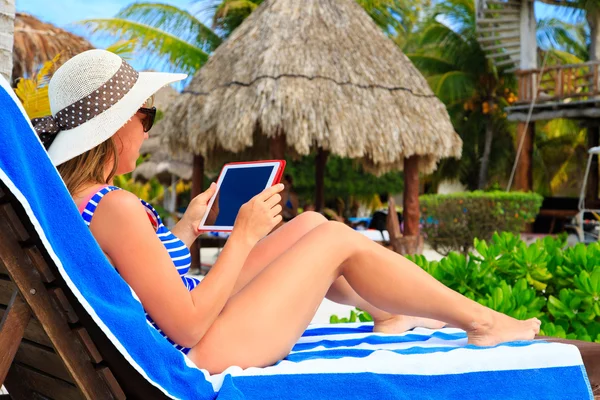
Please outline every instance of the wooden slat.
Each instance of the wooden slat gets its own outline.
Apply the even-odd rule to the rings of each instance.
[[[8,272],[6,268],[2,262],[0,262],[0,275],[8,275]]]
[[[21,342],[26,327],[31,317],[30,310],[16,290],[0,323],[0,385],[2,385]]]
[[[117,400],[125,400],[126,397],[121,387],[118,383],[116,379],[108,367],[103,366],[97,370],[99,374],[103,379],[109,387]]]
[[[49,291],[56,301],[61,310],[65,315],[68,322],[72,324],[76,323],[80,320],[72,307],[69,303],[62,289],[58,288],[54,288],[49,290]]]
[[[52,343],[37,320],[32,318],[26,328],[24,334],[24,339],[34,342],[47,347],[52,347]],[[4,316],[5,310],[0,307],[0,319]]]
[[[39,393],[49,399],[62,400],[82,400],[84,397],[81,392],[77,387],[62,380],[55,378],[44,373],[27,367],[20,364],[13,364],[9,376],[9,380],[17,379],[28,386],[31,390]],[[11,388],[7,386],[10,394]],[[98,397],[95,399],[100,399],[103,397]]]
[[[0,258],[5,264],[17,287],[50,338],[56,351],[65,363],[67,369],[87,399],[109,398],[113,396],[106,385],[96,373],[82,345],[76,338],[62,318],[59,311],[52,305],[52,301],[31,261],[21,248],[19,244],[11,234],[6,217],[6,206],[0,212]]]
[[[16,287],[13,282],[1,279],[0,280],[0,304],[3,305],[8,305],[16,289]]]
[[[483,18],[477,20],[477,24],[501,24],[501,25],[513,23],[514,24],[519,23],[519,19],[507,18]]]
[[[484,14],[493,14],[508,15],[512,15],[519,16],[520,12],[520,10],[516,9],[509,9],[511,8],[502,9],[498,8],[500,9],[488,9],[482,10],[483,15]]]
[[[491,46],[481,48],[483,49],[481,50],[488,51],[503,49],[508,49],[513,48],[520,47],[520,43],[518,42],[512,42],[508,43],[503,43]]]
[[[92,361],[96,364],[100,363],[103,359],[101,355],[85,328],[79,327],[73,330],[73,331],[77,336],[82,344],[85,348]]]
[[[55,277],[38,248],[34,246],[29,246],[31,247],[25,248],[25,253],[28,255],[34,266],[40,274],[44,282],[48,283],[54,281]]]
[[[521,6],[520,3],[516,2],[505,2],[501,1],[487,0],[486,3],[492,5],[499,5],[503,7],[511,6],[520,9]]]
[[[52,376],[59,378],[72,384],[74,384],[73,379],[66,369],[60,358],[53,350],[27,342],[23,342],[16,353],[15,360],[19,362],[20,364],[28,366]]]
[[[397,216],[395,200],[390,196],[388,200],[388,214],[386,220],[386,227],[388,231],[390,241],[392,244],[394,240],[402,236],[400,228],[400,224]]]
[[[517,31],[518,32],[520,28],[519,25],[514,25],[510,25],[496,26],[492,27],[484,28],[477,27],[477,33],[489,33],[508,32],[513,32]]]
[[[498,41],[515,40],[519,40],[520,38],[520,34],[516,33],[518,34],[497,35],[484,37],[477,38],[480,43],[487,42]],[[486,31],[482,29],[483,30],[478,30],[478,32],[483,33]]]
[[[5,386],[10,395],[11,400],[37,400],[42,399],[40,395],[34,392],[30,386],[28,381],[26,381],[24,377],[19,376],[19,368],[14,363],[10,369],[6,379]]]
[[[0,208],[3,212],[10,228],[14,233],[16,237],[19,241],[25,241],[29,239],[29,235],[27,231],[19,219],[12,205],[8,204],[3,204]]]
[[[489,54],[486,55],[486,58],[493,59],[504,57],[508,57],[512,55],[520,54],[520,49],[516,49],[518,50],[506,51],[501,53]]]
[[[519,60],[517,59],[508,59],[510,60],[506,60],[498,62],[494,62],[495,65],[498,66],[512,65],[511,64],[517,65],[519,64]]]

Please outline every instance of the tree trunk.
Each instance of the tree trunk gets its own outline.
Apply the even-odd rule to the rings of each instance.
[[[315,204],[315,208],[317,212],[321,212],[324,208],[325,204],[324,193],[324,181],[325,169],[329,152],[320,148],[319,148],[317,153],[316,162],[316,174],[315,179],[316,183]]]
[[[600,60],[600,9],[593,8],[587,11],[586,18],[590,28],[590,38],[589,57],[590,61],[596,61]]]
[[[526,125],[523,121],[517,124],[517,140],[516,142],[517,150],[524,134],[525,136],[520,156],[519,155],[515,178],[515,189],[526,192],[532,191],[533,187],[533,175],[532,171],[533,145],[534,140],[535,124],[534,122],[530,122],[526,130]]]
[[[489,165],[490,160],[493,137],[494,133],[493,126],[493,119],[491,114],[493,107],[494,103],[490,100],[489,102],[490,106],[490,113],[488,116],[486,123],[485,141],[484,146],[484,151],[483,155],[481,159],[481,163],[479,176],[478,189],[484,190],[487,184]]]
[[[419,155],[404,159],[404,175],[403,218],[404,229],[403,236],[392,239],[390,231],[390,238],[393,249],[397,252],[404,255],[411,254],[418,254],[422,253],[423,245],[423,239],[420,234],[420,229],[419,225],[420,221],[419,190],[420,192],[419,177]]]
[[[204,158],[200,155],[194,155],[193,162],[192,187],[191,196],[193,198],[200,194],[204,190],[203,186],[204,180]],[[191,269],[200,270],[201,266],[200,249],[200,245],[198,239],[193,244],[190,249],[192,258]]]
[[[592,157],[592,162],[590,168],[590,172],[586,184],[586,204],[592,208],[597,208],[599,204],[598,203],[599,181],[600,176],[599,171],[598,157]],[[587,140],[588,148],[596,147],[600,145],[600,127],[596,125],[587,127]]]
[[[419,229],[420,211],[419,204],[419,156],[412,156],[404,159],[404,193],[403,206],[404,236],[417,236],[420,234]]]
[[[13,64],[13,56],[12,58],[14,36],[15,0],[0,0],[0,74],[12,85],[11,79]]]
[[[284,135],[279,135],[271,138],[269,144],[270,150],[270,155],[271,159],[278,160],[283,160],[285,157],[286,141]]]

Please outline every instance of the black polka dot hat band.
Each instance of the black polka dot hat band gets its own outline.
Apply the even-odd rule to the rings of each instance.
[[[118,55],[102,49],[95,49],[83,52],[66,61],[53,75],[48,86],[48,95],[52,117],[39,118],[32,122],[53,164],[57,166],[94,148],[109,139],[127,123],[146,102],[150,98],[163,87],[186,78],[186,74],[179,74],[156,72],[136,71]]]
[[[58,111],[55,116],[50,116],[33,119],[32,123],[35,129],[46,149],[48,149],[60,131],[66,131],[77,127],[81,125],[107,110],[124,97],[131,89],[138,80],[139,73],[129,65],[126,61],[122,60],[122,64],[114,75],[103,85],[99,88],[80,100]]]

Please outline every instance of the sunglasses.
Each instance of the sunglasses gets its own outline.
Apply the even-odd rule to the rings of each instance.
[[[152,127],[154,123],[156,115],[156,107],[146,108],[147,107],[142,107],[137,111],[145,115],[143,119],[142,117],[142,121],[144,132],[149,132],[149,131]]]

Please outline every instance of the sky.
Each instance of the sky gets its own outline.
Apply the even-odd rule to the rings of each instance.
[[[109,18],[114,16],[118,11],[126,6],[135,2],[134,0],[55,0],[51,1],[47,0],[16,0],[17,11],[29,13],[46,22],[54,24],[60,27],[64,27],[76,21],[89,18]],[[190,0],[163,0],[162,2],[169,4],[191,11],[198,11],[198,4],[194,5]]]
[[[17,11],[25,12],[33,15],[43,21],[51,23],[85,37],[95,46],[99,48],[104,48],[114,43],[112,39],[104,37],[98,38],[98,35],[91,37],[74,23],[89,18],[110,18],[115,16],[120,10],[137,0],[16,0]],[[206,0],[148,0],[163,2],[187,10],[196,15],[205,8]],[[536,1],[536,18],[542,18],[555,17],[563,19],[569,19],[568,14],[563,11],[559,11],[561,8],[544,4]],[[200,14],[200,20],[206,24],[210,25],[206,15]],[[132,61],[135,68],[144,68],[145,66]]]
[[[72,30],[72,24],[77,21],[89,18],[108,18],[112,17],[121,9],[135,1],[136,0],[20,0],[16,0],[17,10],[32,14],[42,20],[67,29]],[[160,0],[162,2],[176,6],[187,10],[195,14],[201,9],[202,0]],[[557,7],[544,4],[540,2],[536,2],[536,15],[539,19],[551,16],[564,17],[564,13],[559,12]]]

